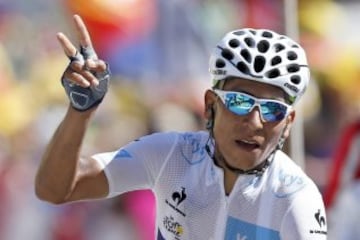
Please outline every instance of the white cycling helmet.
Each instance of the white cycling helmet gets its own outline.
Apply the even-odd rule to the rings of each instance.
[[[272,85],[279,87],[285,91],[289,96],[289,100],[293,105],[303,95],[309,83],[310,73],[305,52],[300,45],[288,37],[269,30],[244,28],[227,33],[214,49],[210,58],[210,71],[213,81],[213,88],[217,85],[219,81],[224,80],[229,77],[237,77]]]

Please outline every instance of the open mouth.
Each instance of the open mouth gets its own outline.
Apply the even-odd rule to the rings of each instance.
[[[256,149],[260,148],[260,144],[258,144],[258,143],[254,141],[241,140],[237,140],[235,141],[238,146],[247,151],[252,151]]]

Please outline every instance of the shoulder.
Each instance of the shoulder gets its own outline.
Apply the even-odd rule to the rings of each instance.
[[[135,144],[138,146],[146,146],[158,149],[159,148],[168,148],[170,147],[175,148],[185,153],[190,149],[193,151],[196,151],[201,148],[205,145],[208,138],[208,134],[204,131],[182,132],[178,132],[172,131],[170,132],[159,132],[144,136],[138,139],[134,140],[131,144]]]
[[[208,140],[209,140],[209,136],[207,132],[203,131],[198,131],[194,132],[185,132],[179,133],[178,138],[177,150],[178,150],[181,156],[187,163],[192,164],[190,165],[196,164],[201,162],[208,157],[206,149],[206,145]]]
[[[311,195],[315,195],[320,197],[320,193],[317,186],[309,176],[291,159],[282,151],[277,151],[275,155],[274,161],[272,165],[272,189],[275,196],[280,198],[289,197],[297,195],[296,193],[301,192],[305,193],[306,192]]]
[[[284,210],[284,216],[281,222],[282,228],[281,236],[287,239],[326,239],[326,234],[327,230],[326,223],[326,213],[321,194],[318,188],[311,178],[307,176],[305,172],[291,159],[284,153],[279,150],[276,154],[272,168],[272,191],[276,198],[280,199],[280,203]]]
[[[160,142],[167,143],[171,142],[173,143],[175,142],[180,145],[195,145],[198,143],[203,142],[206,137],[206,132],[201,131],[187,132],[182,132],[170,131],[168,132],[158,132],[147,135],[140,138],[134,141],[135,142],[144,142],[150,144],[157,144]]]
[[[192,132],[184,132],[178,133],[179,141],[180,144],[187,145],[196,145],[205,143],[206,141],[209,137],[208,133],[204,131],[196,131]]]

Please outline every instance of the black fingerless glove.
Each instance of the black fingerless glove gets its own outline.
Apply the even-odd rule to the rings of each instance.
[[[64,87],[73,108],[79,111],[86,111],[96,106],[101,103],[108,89],[109,82],[111,73],[108,64],[106,64],[106,69],[103,73],[92,72],[99,82],[99,86],[92,86],[85,88],[78,85],[66,79],[63,74],[61,79],[63,87]],[[96,57],[96,54],[92,47],[85,48],[80,46],[80,52],[77,52],[75,56],[69,57],[70,61],[70,65],[74,60],[82,63],[87,59]]]
[[[100,81],[98,86],[92,86],[85,88],[73,83],[65,78],[64,79],[64,75],[61,80],[64,88],[73,108],[79,111],[86,111],[96,106],[101,103],[108,89],[109,82],[110,78],[110,72],[108,63],[105,71],[101,73],[93,73],[96,78]]]

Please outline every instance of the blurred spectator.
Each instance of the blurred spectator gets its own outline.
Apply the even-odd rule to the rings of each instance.
[[[360,240],[360,230],[358,222],[360,215],[359,201],[360,199],[360,180],[358,179],[353,181],[344,187],[334,203],[332,208],[328,216],[329,229],[328,230],[329,240]]]
[[[327,207],[330,208],[342,190],[354,181],[360,178],[360,122],[356,121],[348,124],[343,130],[338,142],[337,148],[336,148],[329,174],[327,188],[324,194],[324,200]]]
[[[360,217],[360,208],[357,206],[360,199],[360,121],[350,123],[344,128],[337,146],[329,174],[329,181],[324,196],[325,203],[329,213],[328,221],[329,233],[329,239],[343,240],[360,239],[360,230],[358,227],[357,221]]]

